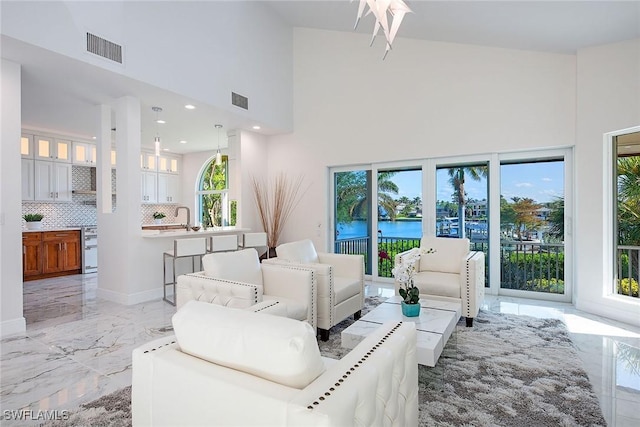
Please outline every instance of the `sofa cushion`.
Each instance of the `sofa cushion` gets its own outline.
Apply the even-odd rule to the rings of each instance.
[[[335,296],[335,304],[337,305],[362,292],[362,283],[357,279],[340,277],[334,276],[333,281]]]
[[[433,248],[436,253],[423,254],[420,258],[419,271],[435,271],[447,273],[461,273],[462,265],[463,260],[469,252],[469,239],[440,238],[431,236],[422,238],[421,247],[427,249]]]
[[[202,259],[205,275],[219,279],[230,280],[259,285],[263,284],[260,264],[257,251],[253,248],[232,252],[206,254]]]
[[[276,251],[277,258],[296,263],[318,263],[319,261],[318,256],[312,241],[308,239],[287,243],[277,246]]]
[[[189,301],[173,316],[172,321],[178,344],[183,352],[220,365],[258,376],[283,385],[300,389],[304,388],[324,371],[324,365],[317,344],[315,331],[308,323],[282,317],[219,306],[197,301]]]
[[[435,295],[456,298],[461,298],[461,275],[459,274],[437,272],[431,271],[433,272],[420,272],[415,274],[414,279],[414,283],[419,289],[421,295]]]

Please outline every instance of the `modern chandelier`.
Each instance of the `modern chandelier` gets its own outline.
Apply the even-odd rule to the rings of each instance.
[[[152,109],[156,114],[156,135],[154,139],[155,156],[158,157],[160,154],[160,139],[158,129],[158,123],[165,123],[159,119],[159,113],[163,111],[164,110],[160,107],[153,106]]]
[[[372,13],[376,20],[370,45],[371,46],[380,29],[382,29],[386,39],[386,44],[385,53],[382,60],[384,60],[391,49],[393,41],[401,24],[405,14],[412,13],[411,9],[401,0],[359,0],[359,7],[356,22],[354,26],[354,31],[363,15],[367,15]],[[365,14],[365,6],[369,7]]]
[[[214,161],[215,166],[218,166],[222,164],[222,155],[220,149],[220,130],[223,126],[219,124],[215,124],[215,128],[217,129],[217,134],[218,146],[215,158],[215,163]]]

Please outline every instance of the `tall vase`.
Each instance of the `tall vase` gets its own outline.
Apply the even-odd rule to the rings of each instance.
[[[263,259],[273,258],[277,257],[276,250],[276,248],[274,247],[269,247],[267,251],[259,257],[260,261],[265,260]]]

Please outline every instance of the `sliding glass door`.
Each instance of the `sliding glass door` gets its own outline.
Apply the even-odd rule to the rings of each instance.
[[[569,169],[571,165],[567,160],[568,152],[559,151],[557,155],[550,154],[532,158],[523,157],[500,159],[500,251],[499,255],[500,277],[500,293],[512,295],[533,296],[533,294],[549,299],[570,300],[569,284],[571,275],[569,259],[571,244],[571,233],[564,221],[571,207]]]
[[[334,229],[334,253],[361,254],[365,259],[365,274],[372,274],[373,233],[372,216],[372,184],[371,180],[372,174],[371,170],[344,170],[333,173],[334,213],[333,217]]]
[[[366,273],[383,282],[391,280],[395,254],[419,246],[423,234],[447,238],[469,238],[471,250],[485,252],[487,293],[570,301],[572,240],[571,225],[572,151],[568,149],[432,159],[391,164],[368,165],[358,169],[336,169],[332,171],[333,189],[334,251],[340,253],[356,253],[365,255]]]
[[[415,247],[419,247],[422,234],[422,169],[412,169],[390,168],[390,169],[377,169],[377,197],[378,201],[377,232],[377,276],[383,278],[391,278],[395,255]]]

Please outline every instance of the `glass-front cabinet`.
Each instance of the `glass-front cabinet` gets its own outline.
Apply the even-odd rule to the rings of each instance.
[[[52,160],[60,162],[71,162],[72,146],[72,142],[68,140],[59,139],[51,137],[38,136],[34,136],[35,158],[41,160]]]
[[[21,137],[20,146],[21,154],[22,158],[26,158],[33,159],[34,157],[34,147],[33,142],[34,138],[33,135],[26,134],[22,134]]]

